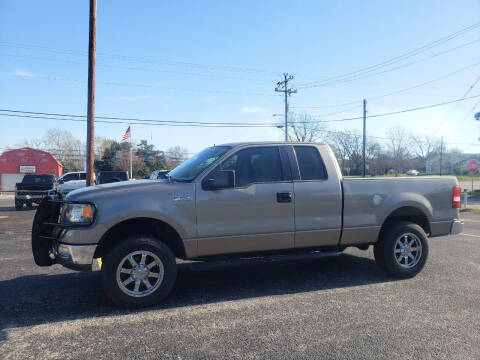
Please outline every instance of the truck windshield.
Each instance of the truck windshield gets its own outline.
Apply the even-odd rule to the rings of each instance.
[[[187,182],[191,181],[204,171],[207,167],[218,159],[231,148],[228,146],[216,146],[205,149],[193,157],[183,163],[173,170],[168,173],[168,177],[169,177],[175,181]]]
[[[53,183],[54,179],[54,176],[50,175],[25,175],[21,182],[24,184],[49,184]]]

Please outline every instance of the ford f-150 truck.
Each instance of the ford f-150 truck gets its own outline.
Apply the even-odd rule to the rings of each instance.
[[[101,278],[105,294],[116,304],[128,307],[150,306],[169,295],[177,276],[176,259],[209,260],[228,257],[247,257],[306,251],[340,251],[352,246],[365,250],[373,244],[375,260],[382,269],[392,276],[403,278],[413,277],[424,267],[428,254],[427,237],[461,233],[464,223],[459,219],[460,191],[456,177],[380,178],[344,179],[332,150],[327,145],[298,143],[235,143],[207,148],[169,173],[168,180],[142,180],[100,185],[73,191],[64,198],[46,198],[39,207],[33,223],[32,244],[34,259],[39,266],[46,266],[58,263],[76,270],[91,270],[101,266]]]

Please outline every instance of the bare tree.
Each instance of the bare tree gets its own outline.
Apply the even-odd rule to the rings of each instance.
[[[188,150],[185,148],[178,145],[177,146],[171,147],[166,151],[167,164],[169,168],[173,168],[177,166],[188,158]]]
[[[70,131],[59,128],[53,128],[48,130],[42,138],[32,139],[23,141],[22,146],[27,146],[48,151],[52,153],[61,163],[69,163],[68,170],[79,170],[83,168],[84,156],[84,146],[82,146],[82,142],[73,135]]]
[[[70,131],[57,128],[52,129],[48,129],[44,137],[44,142],[46,147],[61,150],[65,152],[70,152],[79,150],[81,147],[81,141],[74,137]]]
[[[293,113],[289,113],[288,135],[289,141],[306,142],[313,142],[318,141],[325,138],[327,134],[327,126],[323,123],[317,121],[310,115],[305,113],[299,114]]]
[[[389,158],[387,154],[383,151],[382,147],[378,142],[369,140],[367,143],[366,153],[366,157],[369,167],[368,173],[371,175],[378,175],[385,174],[387,170],[388,166],[388,160]]]
[[[44,142],[42,138],[36,138],[32,139],[25,139],[18,144],[18,147],[28,147],[36,149],[43,149],[44,147]]]
[[[422,163],[423,171],[426,167],[426,162],[434,156],[440,153],[441,143],[440,139],[432,137],[428,135],[410,135],[410,147],[413,155],[417,157]]]
[[[395,176],[397,176],[400,169],[405,166],[406,162],[410,156],[409,148],[410,138],[410,134],[405,128],[401,127],[395,127],[388,130],[387,133],[388,143],[387,143],[391,158],[392,158],[393,167],[395,172]]]
[[[343,172],[347,174],[359,174],[360,172],[363,160],[362,153],[362,135],[356,130],[345,130],[347,131],[331,132],[329,142],[340,159]]]

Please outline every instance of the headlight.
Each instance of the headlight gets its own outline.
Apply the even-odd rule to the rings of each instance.
[[[62,206],[60,220],[62,223],[66,223],[89,224],[93,222],[95,210],[94,205],[89,204],[64,203]]]

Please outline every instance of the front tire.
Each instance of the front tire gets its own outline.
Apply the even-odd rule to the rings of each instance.
[[[175,258],[169,247],[155,237],[147,235],[140,235],[126,238],[106,254],[101,271],[101,276],[103,288],[106,295],[112,302],[121,307],[134,308],[148,307],[157,304],[169,295],[175,282],[177,274],[177,268]]]
[[[15,198],[15,207],[16,211],[19,211],[23,209],[24,202],[22,200]]]
[[[374,245],[374,254],[377,265],[391,275],[398,278],[409,278],[413,277],[423,269],[428,257],[428,248],[427,237],[423,229],[415,223],[404,221],[393,222],[383,229],[378,242]]]

